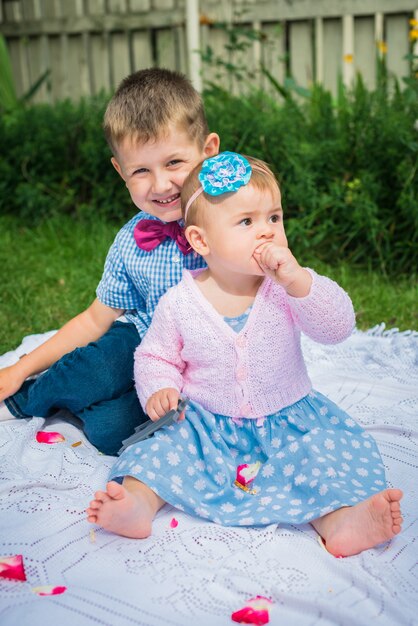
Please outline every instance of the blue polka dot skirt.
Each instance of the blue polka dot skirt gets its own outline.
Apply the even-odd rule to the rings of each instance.
[[[229,417],[214,415],[192,401],[187,408],[185,420],[159,430],[150,438],[127,448],[117,460],[110,473],[110,479],[121,481],[124,476],[132,476],[146,484],[165,501],[183,511],[228,526],[259,526],[274,523],[303,524],[345,506],[351,506],[386,488],[384,467],[374,439],[359,426],[353,419],[322,394],[312,391],[309,395],[292,405],[267,418],[234,420]]]

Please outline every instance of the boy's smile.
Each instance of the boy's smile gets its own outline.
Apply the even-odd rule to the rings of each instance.
[[[196,140],[191,139],[186,131],[171,126],[161,137],[143,143],[126,138],[119,143],[116,157],[112,158],[112,163],[125,182],[134,203],[138,208],[156,217],[165,222],[178,221],[181,217],[180,193],[185,179],[191,170],[204,159],[217,153],[219,145],[219,137],[212,132],[207,138],[205,144],[201,150]]]

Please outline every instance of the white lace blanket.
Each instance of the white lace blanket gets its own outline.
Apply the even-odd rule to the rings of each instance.
[[[98,528],[92,533],[83,513],[94,491],[104,486],[112,458],[99,455],[74,424],[59,418],[8,421],[0,424],[0,556],[23,555],[27,580],[23,582],[0,578],[0,623],[4,626],[190,626],[225,626],[232,624],[231,613],[245,605],[247,599],[259,594],[271,598],[270,623],[279,626],[348,625],[411,626],[418,623],[418,410],[418,333],[383,332],[382,326],[367,333],[356,333],[340,346],[326,347],[304,340],[304,351],[314,386],[338,403],[374,435],[381,450],[390,486],[403,488],[404,531],[388,545],[383,545],[354,557],[336,560],[320,547],[315,531],[308,525],[300,527],[272,525],[261,529],[225,528],[187,516],[166,506],[156,518],[153,535],[145,540],[123,539]],[[23,347],[0,358],[0,368],[16,359],[19,353],[32,348],[47,335],[27,337]],[[49,445],[36,442],[36,431],[44,429],[63,433],[65,442]],[[42,585],[66,586],[64,594],[43,597],[33,593],[33,588]],[[175,527],[170,523],[174,516],[179,524]]]

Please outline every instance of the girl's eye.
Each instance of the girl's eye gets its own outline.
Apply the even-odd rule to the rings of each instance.
[[[270,221],[273,223],[277,223],[280,222],[281,218],[279,214],[275,214],[270,217]]]
[[[140,168],[136,170],[132,173],[135,174],[143,174],[147,172],[148,170],[145,168]]]
[[[253,223],[252,222],[251,218],[244,218],[238,223],[241,225],[245,226],[249,226]]]

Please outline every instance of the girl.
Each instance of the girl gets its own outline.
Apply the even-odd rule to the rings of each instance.
[[[207,269],[185,271],[182,281],[161,299],[148,332],[135,354],[135,379],[141,403],[152,420],[157,420],[177,405],[181,394],[190,399],[184,420],[157,431],[151,439],[130,446],[113,466],[106,492],[97,492],[87,511],[88,520],[124,536],[140,538],[150,535],[153,518],[165,501],[186,512],[226,525],[262,525],[274,523],[312,524],[332,554],[350,556],[388,540],[401,531],[400,489],[385,489],[384,468],[374,440],[355,421],[324,396],[312,389],[299,344],[301,331],[320,343],[338,343],[350,335],[355,319],[349,296],[333,281],[299,265],[288,247],[284,227],[280,191],[274,175],[263,162],[227,151],[205,161],[191,172],[182,193],[187,238],[192,248],[207,261]]]

